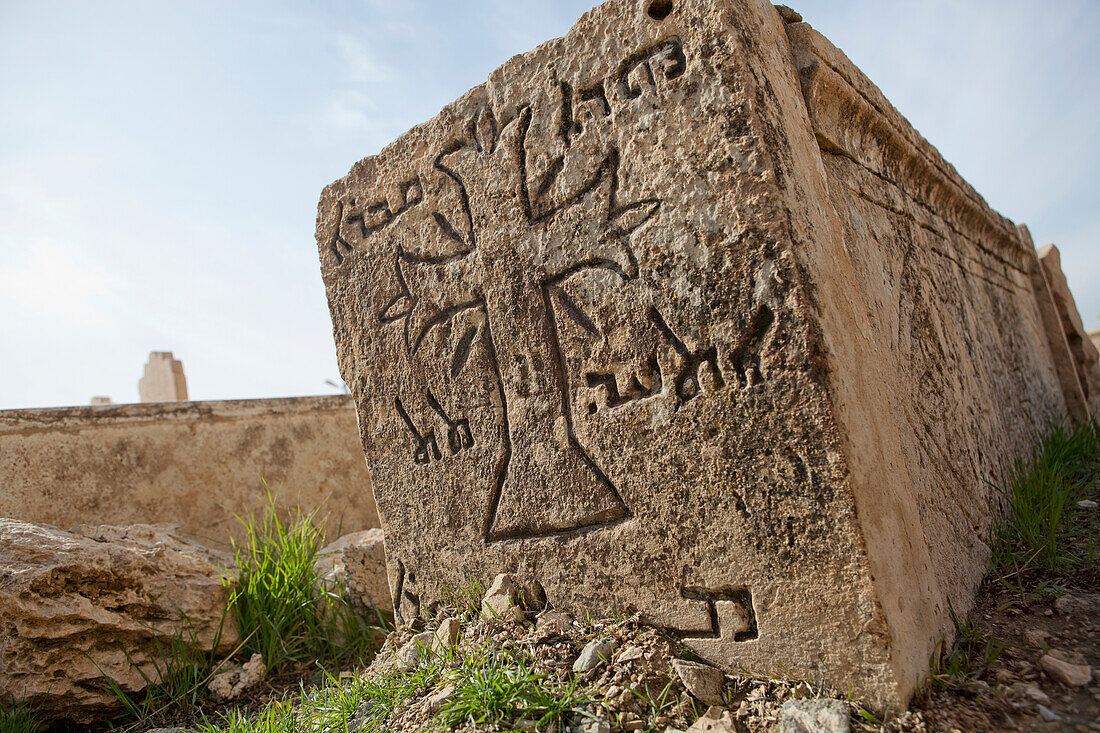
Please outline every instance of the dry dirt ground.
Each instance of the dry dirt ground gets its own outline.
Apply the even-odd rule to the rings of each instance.
[[[1070,588],[1044,585],[1041,578],[1031,578],[1032,590],[1023,594],[1008,590],[994,580],[986,580],[969,620],[977,637],[974,652],[976,673],[971,680],[948,679],[930,684],[916,699],[910,709],[921,713],[930,731],[1100,731],[1100,622],[1100,572],[1093,568],[1070,579]],[[1089,663],[1093,670],[1093,681],[1087,686],[1072,689],[1050,678],[1039,665],[1039,659],[1049,651]],[[983,665],[987,642],[1004,648],[991,664]],[[1041,694],[1027,694],[1026,685],[1033,685]],[[1052,714],[1044,716],[1040,705]]]

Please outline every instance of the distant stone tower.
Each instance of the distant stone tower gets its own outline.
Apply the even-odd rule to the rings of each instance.
[[[139,381],[139,395],[142,403],[155,402],[188,401],[188,393],[182,363],[174,358],[172,352],[151,352],[148,363],[144,366],[144,375]]]

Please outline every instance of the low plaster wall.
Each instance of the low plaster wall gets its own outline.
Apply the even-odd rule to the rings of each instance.
[[[220,544],[240,535],[242,527],[235,517],[262,511],[269,489],[283,515],[295,507],[319,513],[330,535],[378,526],[378,518],[359,439],[354,406],[349,396],[250,400],[136,404],[0,411],[0,516],[67,528],[79,524],[173,523],[192,536]]]

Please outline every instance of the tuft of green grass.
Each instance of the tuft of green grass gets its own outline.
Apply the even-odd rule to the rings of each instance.
[[[564,733],[572,719],[582,714],[580,708],[593,702],[590,698],[577,690],[576,680],[561,682],[547,675],[536,673],[523,654],[505,651],[480,655],[469,655],[464,658],[453,680],[454,692],[439,712],[442,721],[451,728],[466,725],[504,726],[508,730],[553,730]]]
[[[1100,480],[1100,424],[1092,420],[1073,427],[1055,425],[1035,447],[1029,457],[1016,461],[1010,474],[1009,486],[999,489],[1009,503],[1009,514],[996,530],[993,546],[993,567],[1003,580],[1020,576],[1030,570],[1041,570],[1057,573],[1071,571],[1090,565],[1095,559],[1094,527],[1089,523],[1087,514],[1076,506],[1076,502],[1085,498]]]
[[[486,591],[484,584],[478,577],[467,574],[465,583],[459,585],[446,587],[443,592],[446,607],[456,610],[459,615],[466,618],[473,618],[481,615],[481,603]]]
[[[1005,644],[994,636],[991,630],[968,620],[961,619],[949,604],[950,615],[955,629],[955,642],[949,651],[942,639],[933,651],[931,663],[931,680],[938,686],[947,686],[953,681],[963,682],[980,679],[998,658],[1005,648]]]
[[[150,675],[133,662],[127,653],[127,658],[145,681],[147,687],[138,695],[132,696],[123,691],[108,675],[103,674],[103,684],[121,703],[128,717],[139,723],[149,722],[157,715],[176,705],[195,706],[204,693],[207,683],[214,672],[217,659],[215,651],[219,646],[226,618],[224,614],[209,650],[198,638],[191,621],[184,615],[182,626],[165,645],[153,634],[153,656],[154,672]]]
[[[37,733],[44,728],[35,707],[23,701],[13,703],[12,707],[0,708],[0,733]]]
[[[388,733],[392,714],[412,698],[438,683],[449,658],[440,656],[411,670],[401,671],[395,668],[369,677],[347,674],[336,676],[326,673],[320,685],[311,689],[302,684],[296,696],[269,704],[260,713],[251,715],[236,708],[220,712],[215,720],[206,719],[196,728],[203,733],[298,733],[302,731],[329,731],[342,733],[353,729],[361,733]]]
[[[651,688],[649,678],[645,678],[644,689],[630,688],[631,693],[638,699],[642,712],[643,733],[658,733],[668,728],[666,721],[677,717],[680,700],[675,691],[672,679],[671,670],[669,670],[669,680],[658,690]]]
[[[318,578],[314,569],[322,544],[323,535],[312,514],[300,516],[293,522],[282,522],[276,511],[270,498],[261,519],[242,520],[247,533],[244,545],[233,544],[239,575],[236,585],[229,583],[227,587],[246,653],[260,653],[269,670],[276,671],[288,664],[301,664],[308,660],[331,661],[362,657],[372,650],[375,628],[357,613],[346,599],[345,589],[340,584],[330,585]]]

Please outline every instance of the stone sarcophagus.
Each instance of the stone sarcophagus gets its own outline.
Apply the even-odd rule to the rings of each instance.
[[[405,621],[441,602],[455,585],[509,571],[528,592],[566,610],[634,610],[722,667],[826,681],[885,708],[903,706],[924,672],[933,646],[949,630],[948,607],[969,608],[989,554],[990,488],[1049,420],[1066,416],[1066,396],[1033,282],[1038,261],[1013,224],[991,211],[844,56],[793,14],[758,0],[613,0],[583,16],[567,35],[507,62],[480,85],[324,190],[319,207],[317,238],[342,375],[352,390],[383,527],[395,610]]]

